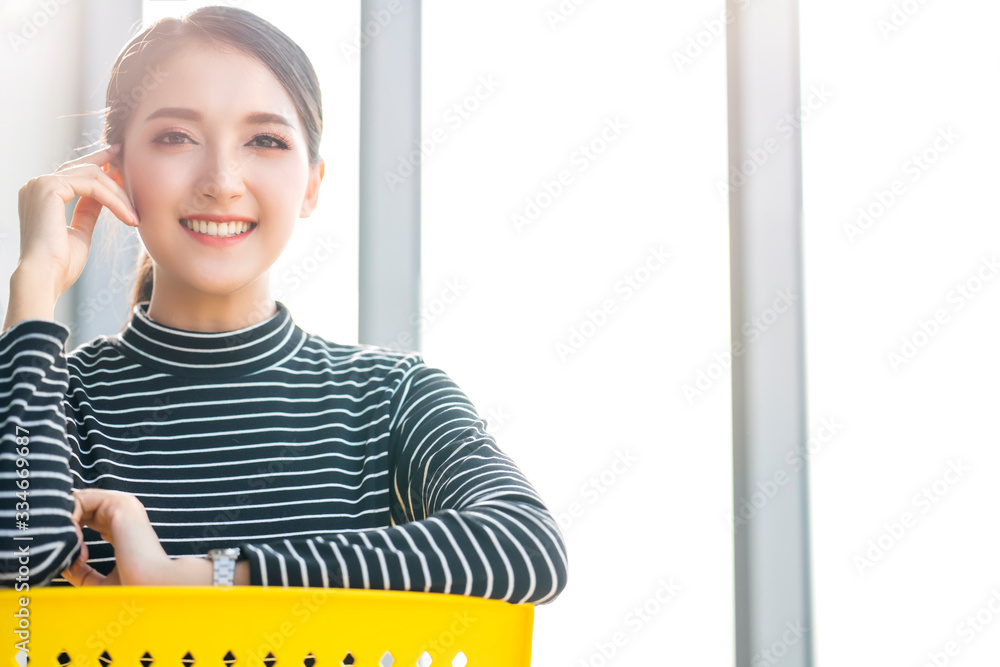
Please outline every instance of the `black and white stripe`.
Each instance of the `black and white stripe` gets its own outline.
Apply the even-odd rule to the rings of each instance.
[[[70,585],[60,574],[80,550],[71,522],[72,488],[100,487],[130,492],[142,501],[165,550],[172,556],[199,555],[216,546],[239,546],[249,560],[252,585],[366,588],[442,592],[540,604],[552,601],[566,585],[567,564],[564,541],[549,511],[515,464],[499,448],[464,392],[441,370],[428,367],[418,354],[370,346],[337,344],[299,329],[282,303],[274,317],[237,331],[202,334],[166,327],[149,318],[145,301],[136,306],[122,334],[98,337],[67,355],[63,350],[70,330],[52,321],[25,320],[0,335],[0,572],[0,587],[14,587],[19,546],[30,544],[30,585]],[[15,426],[29,431],[29,529],[15,528]],[[106,574],[114,565],[113,550],[95,531],[83,529],[92,567]]]

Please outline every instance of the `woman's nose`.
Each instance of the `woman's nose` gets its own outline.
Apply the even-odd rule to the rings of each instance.
[[[208,163],[204,174],[199,178],[198,189],[199,196],[211,198],[217,201],[228,201],[243,194],[245,188],[242,165],[238,159],[230,157],[220,157]]]

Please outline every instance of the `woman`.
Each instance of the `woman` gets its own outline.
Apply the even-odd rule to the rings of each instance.
[[[162,19],[135,37],[118,56],[108,88],[107,147],[30,181],[20,192],[21,249],[0,344],[0,383],[3,460],[0,491],[21,503],[0,526],[0,581],[4,585],[207,585],[316,586],[430,591],[536,603],[550,602],[564,589],[567,575],[564,542],[551,515],[530,483],[498,448],[466,395],[444,372],[426,366],[419,354],[328,341],[299,329],[284,304],[271,300],[267,272],[287,243],[297,220],[315,209],[325,166],[317,151],[322,129],[320,94],[314,70],[302,50],[275,27],[246,10],[207,6],[181,19]],[[93,228],[103,206],[138,231],[147,250],[130,319],[119,336],[101,336],[65,355],[69,329],[53,321],[55,301],[78,277],[87,260]],[[229,572],[204,557],[223,548],[239,549]],[[81,195],[70,226],[65,225],[64,204]]]

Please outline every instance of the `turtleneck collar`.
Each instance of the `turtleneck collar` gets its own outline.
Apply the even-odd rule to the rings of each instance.
[[[191,331],[165,326],[154,321],[148,316],[149,300],[135,305],[126,328],[111,340],[123,354],[145,365],[170,374],[201,378],[231,378],[255,372],[277,364],[293,356],[305,341],[306,333],[294,323],[286,306],[276,301],[277,312],[268,319],[245,328],[229,331],[208,333]]]

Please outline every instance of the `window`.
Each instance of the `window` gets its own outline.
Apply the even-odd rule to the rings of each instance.
[[[538,664],[596,665],[672,658],[706,664],[733,663],[733,590],[731,385],[717,359],[730,348],[727,204],[715,186],[727,173],[725,38],[704,28],[722,12],[719,3],[537,3],[524,0],[495,5],[455,2],[424,3],[422,22],[422,221],[423,349],[428,362],[446,370],[468,391],[503,448],[517,461],[559,518],[568,542],[571,581],[556,605],[537,607],[533,659]]]
[[[1000,366],[996,343],[1000,294],[996,251],[1000,244],[993,199],[1000,99],[994,77],[1000,49],[993,35],[1000,8],[984,0],[960,5],[910,2],[868,3],[856,0],[835,6],[804,2],[801,13],[803,98],[812,84],[826,86],[831,95],[803,125],[805,300],[811,443],[811,514],[815,665],[870,664],[984,664],[1000,653],[998,625],[1000,540],[984,509],[1000,502],[996,481],[998,459],[993,418],[998,395],[994,382]]]

